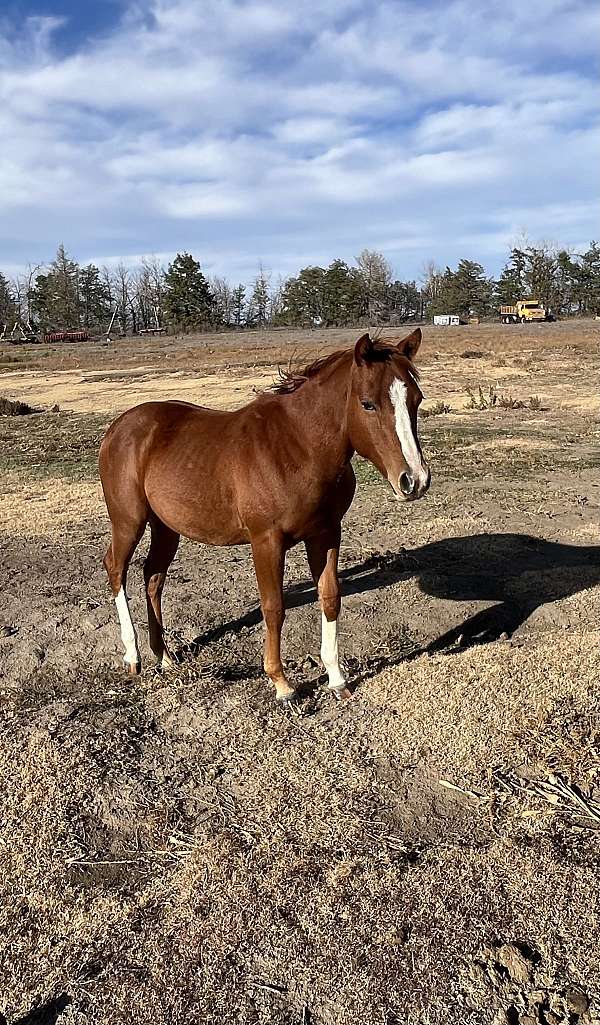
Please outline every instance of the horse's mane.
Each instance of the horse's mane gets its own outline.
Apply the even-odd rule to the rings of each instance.
[[[278,367],[278,380],[269,387],[267,391],[278,394],[288,394],[296,391],[307,381],[318,375],[321,371],[329,368],[339,360],[352,354],[353,349],[344,349],[318,358],[299,371],[294,371],[290,362],[286,368]],[[372,344],[370,359],[374,362],[387,362],[394,356],[400,356],[396,348],[376,340]],[[416,369],[406,357],[400,357],[405,359],[413,376],[417,376]]]
[[[268,390],[280,394],[286,394],[294,392],[308,380],[314,377],[322,370],[331,366],[347,354],[349,350],[339,350],[330,354],[319,357],[309,364],[303,370],[293,370],[291,359],[286,368],[278,366],[278,380],[273,383]]]

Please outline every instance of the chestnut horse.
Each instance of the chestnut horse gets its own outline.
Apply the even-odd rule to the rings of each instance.
[[[139,649],[126,594],[126,570],[148,522],[152,538],[144,567],[150,646],[160,665],[172,664],[164,637],[160,596],[181,535],[210,545],[251,545],[265,627],[264,667],[280,701],[289,701],[296,692],[285,676],[279,651],[284,614],[283,577],[286,550],[303,540],[310,568],[317,587],[322,611],[321,657],[328,674],[328,685],[337,697],[350,696],[338,660],[337,621],[340,609],[338,562],[342,520],[353,499],[356,483],[350,460],[355,452],[370,460],[390,483],[397,497],[412,500],[423,496],[431,476],[417,438],[417,410],[422,397],[413,360],[422,339],[419,328],[398,344],[374,341],[365,333],[353,348],[320,358],[298,375],[282,374],[282,381],[237,411],[217,411],[178,401],[150,401],[126,411],[108,428],[99,453],[100,475],[112,528],[112,540],[104,560],[119,616],[126,666],[131,675],[140,671]]]

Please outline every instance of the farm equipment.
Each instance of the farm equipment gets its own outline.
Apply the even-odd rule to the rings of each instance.
[[[71,342],[78,342],[87,341],[89,338],[89,333],[85,330],[66,330],[62,331],[44,333],[44,341],[47,343],[66,341]]]
[[[49,343],[65,341],[70,342],[81,342],[89,339],[89,331],[83,330],[39,331],[35,331],[29,321],[25,325],[19,321],[15,321],[11,332],[7,335],[7,324],[0,335],[0,340],[6,340],[13,344],[30,343]]]
[[[514,305],[502,305],[500,308],[500,317],[502,322],[506,324],[541,322],[550,319],[547,311],[538,300],[529,299],[531,300],[520,300]]]
[[[13,325],[12,330],[9,335],[6,334],[7,326],[6,324],[1,335],[3,341],[5,339],[12,344],[29,343],[35,343],[40,341],[40,337],[33,329],[29,321],[26,322],[25,327],[18,319]]]
[[[458,326],[461,322],[460,317],[456,315],[446,314],[442,314],[433,316],[433,324],[436,326]]]
[[[166,334],[167,329],[159,324],[158,306],[152,306],[155,320],[155,325],[143,328],[137,332],[141,335],[159,335]]]

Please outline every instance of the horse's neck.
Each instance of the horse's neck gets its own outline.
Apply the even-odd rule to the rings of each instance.
[[[347,414],[350,369],[345,360],[331,367],[305,382],[293,393],[280,396],[285,405],[288,416],[295,423],[296,431],[308,450],[327,476],[334,475],[348,463],[353,454],[348,433]]]

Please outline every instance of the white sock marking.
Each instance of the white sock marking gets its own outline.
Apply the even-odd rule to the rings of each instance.
[[[340,669],[339,663],[338,646],[338,620],[329,622],[322,612],[322,631],[321,658],[328,674],[329,682],[328,687],[335,690],[342,689],[346,686],[346,680]]]
[[[125,651],[124,659],[127,664],[132,665],[137,665],[139,661],[139,653],[136,634],[134,626],[131,617],[126,594],[122,586],[115,599],[115,603],[118,613],[121,630],[121,636]]]
[[[396,377],[391,386],[389,394],[394,409],[396,432],[401,446],[402,452],[410,473],[416,481],[422,481],[426,476],[426,470],[414,436],[407,404],[407,389],[405,383]]]

